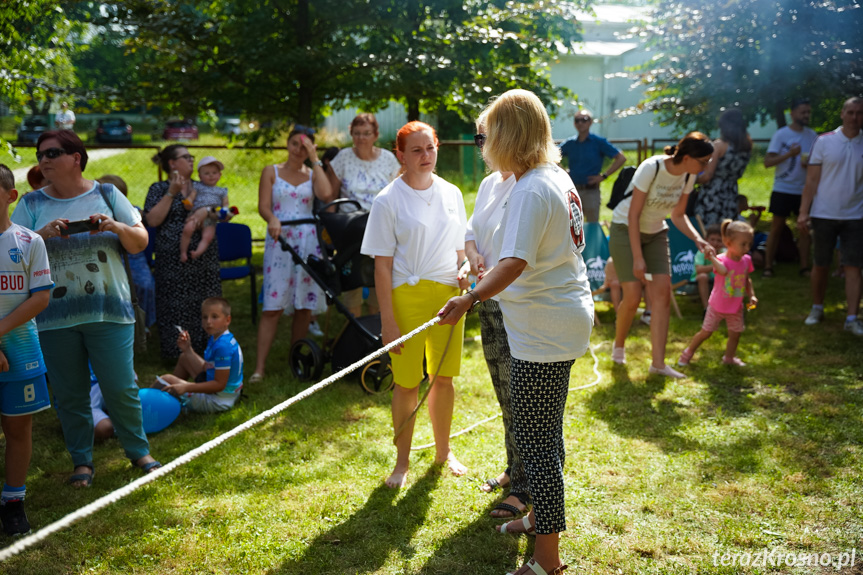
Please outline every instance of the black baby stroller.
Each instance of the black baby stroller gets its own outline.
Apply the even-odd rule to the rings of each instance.
[[[381,322],[379,313],[355,318],[337,297],[343,292],[358,288],[374,286],[374,264],[372,258],[359,253],[368,217],[368,211],[363,210],[357,201],[345,199],[338,199],[313,210],[313,217],[299,220],[281,221],[282,225],[315,224],[324,260],[311,254],[305,262],[280,234],[279,239],[282,249],[291,253],[294,263],[301,266],[325,293],[328,299],[347,320],[344,328],[333,340],[326,342],[323,349],[311,339],[300,339],[291,346],[289,359],[292,372],[300,381],[310,381],[319,379],[326,362],[331,362],[333,372],[337,372],[382,347],[381,336]],[[361,385],[370,394],[389,390],[394,384],[388,353],[362,367],[359,376]],[[354,205],[358,211],[342,213],[337,210],[344,205]],[[323,238],[323,228],[327,231],[333,245],[327,245]]]

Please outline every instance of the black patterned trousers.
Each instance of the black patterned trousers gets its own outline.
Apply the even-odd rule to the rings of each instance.
[[[536,520],[535,527],[537,534],[547,534],[558,533],[566,529],[564,501],[564,485],[563,468],[565,457],[563,437],[563,419],[570,377],[570,370],[575,360],[545,363],[525,361],[512,357],[511,362],[511,398],[513,419],[512,426],[518,451],[522,459],[529,483]]]
[[[501,409],[504,431],[507,471],[510,477],[510,493],[517,495],[526,505],[530,500],[530,490],[524,467],[518,452],[512,430],[512,413],[510,393],[510,350],[499,303],[494,300],[486,300],[479,309],[479,315],[483,350],[493,386]]]

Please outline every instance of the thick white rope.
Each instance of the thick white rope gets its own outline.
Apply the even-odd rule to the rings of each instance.
[[[73,512],[33,533],[18,540],[10,546],[0,550],[0,561],[4,561],[45,539],[55,533],[125,497],[145,485],[158,479],[248,429],[276,415],[295,403],[310,396],[355,370],[439,322],[440,318],[436,316],[416,329],[322,381],[221,435],[209,441],[151,472]]]
[[[596,376],[594,380],[590,383],[585,385],[568,389],[569,392],[587,389],[597,385],[601,382],[602,377],[598,370],[598,366],[599,360],[594,351],[605,344],[609,343],[609,341],[604,341],[594,346],[589,346],[588,348],[594,361],[593,367],[593,371]],[[489,422],[501,416],[501,413],[492,416],[477,422],[451,435],[450,439],[460,436],[469,432],[481,425]],[[435,441],[427,444],[411,447],[411,451],[416,451],[430,448],[435,446]],[[482,341],[476,335],[471,341]]]

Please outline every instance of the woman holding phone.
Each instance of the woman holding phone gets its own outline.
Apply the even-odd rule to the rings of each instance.
[[[149,238],[140,214],[114,186],[85,179],[82,175],[88,160],[87,152],[78,136],[70,130],[44,132],[37,141],[37,157],[42,171],[51,183],[45,187],[22,196],[12,216],[12,222],[36,231],[44,238],[54,285],[48,307],[36,317],[43,354],[65,440],[74,468],[68,482],[77,487],[90,487],[94,474],[93,452],[94,426],[90,405],[90,364],[99,382],[119,440],[132,464],[148,473],[161,465],[149,453],[133,366],[134,314],[122,252],[138,253],[146,247]]]

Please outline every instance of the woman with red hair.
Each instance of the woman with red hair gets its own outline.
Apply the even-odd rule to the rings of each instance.
[[[434,174],[439,144],[434,128],[424,123],[413,121],[398,131],[396,155],[402,166],[402,174],[380,192],[374,199],[361,249],[361,253],[375,257],[375,284],[381,315],[383,344],[389,344],[432,318],[446,301],[460,292],[460,284],[467,284],[464,247],[466,213],[461,190]],[[462,320],[451,330],[436,325],[390,351],[395,384],[392,402],[393,425],[396,432],[397,461],[393,471],[386,481],[387,487],[400,488],[406,485],[414,423],[413,413],[418,401],[418,387],[423,377],[423,357],[427,359],[428,373],[438,375],[428,395],[428,407],[434,433],[437,464],[446,463],[453,474],[462,476],[467,470],[450,451],[449,438],[454,400],[453,377],[459,375],[464,325]]]

